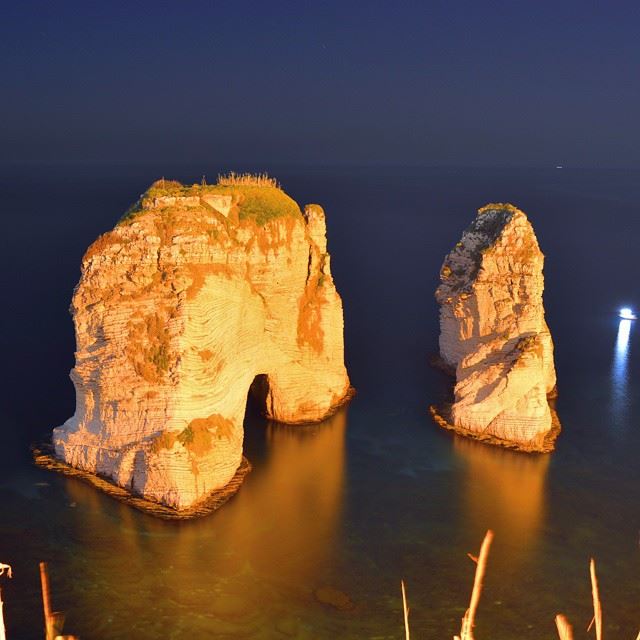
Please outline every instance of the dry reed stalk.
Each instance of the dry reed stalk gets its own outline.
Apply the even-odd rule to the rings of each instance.
[[[51,602],[50,587],[48,569],[46,562],[40,562],[40,573],[45,625],[45,636],[46,640],[55,640],[59,637],[68,638],[73,638],[73,636],[61,636],[65,618],[65,614],[61,612],[56,612],[52,611]]]
[[[2,593],[0,588],[0,640],[6,640],[6,633],[5,629],[3,609],[4,605],[2,598]]]
[[[54,640],[53,631],[50,592],[50,588],[47,564],[44,562],[40,562],[39,567],[40,571],[41,587],[43,603],[43,607],[45,626],[45,636],[46,640]]]
[[[558,614],[555,618],[555,622],[560,640],[573,640],[573,631],[571,626],[567,618],[562,614]]]
[[[591,579],[593,603],[596,638],[598,640],[602,640],[602,610],[595,567],[595,560],[591,557],[590,564],[590,575]]]
[[[409,609],[407,603],[406,593],[404,581],[402,579],[401,585],[403,604],[404,623],[405,633],[405,640],[410,640],[409,617]]]
[[[486,565],[490,547],[494,535],[492,530],[488,530],[482,543],[479,555],[477,561],[473,556],[469,556],[477,563],[475,574],[473,588],[469,607],[465,613],[462,622],[460,636],[454,636],[454,640],[474,640],[473,631],[475,624],[475,617],[481,594],[483,580],[486,569]]]
[[[3,611],[4,605],[2,598],[2,593],[0,588],[0,640],[6,640],[6,633],[4,621],[4,615]],[[12,569],[10,565],[2,563],[0,563],[0,577],[6,573],[8,578],[12,578]]]

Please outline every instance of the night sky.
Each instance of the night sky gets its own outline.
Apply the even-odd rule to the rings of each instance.
[[[169,162],[240,164],[322,164],[636,167],[640,166],[640,2],[487,2],[462,0],[441,2],[207,2],[63,1],[4,3],[0,19],[0,163]]]

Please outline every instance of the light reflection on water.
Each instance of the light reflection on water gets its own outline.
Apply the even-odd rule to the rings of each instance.
[[[228,520],[219,530],[220,538],[227,538],[223,546],[229,548],[233,546],[244,556],[248,558],[257,571],[282,577],[293,576],[300,580],[309,580],[332,552],[335,530],[341,513],[344,481],[346,409],[319,426],[301,427],[272,424],[267,426],[267,457],[265,467],[258,469],[248,486],[244,487]],[[314,514],[312,519],[307,517],[310,512]]]
[[[628,388],[628,366],[629,346],[631,329],[633,321],[628,319],[621,319],[619,322],[617,336],[614,349],[614,354],[611,372],[611,405],[614,424],[619,427],[627,421],[627,415],[629,407]]]
[[[453,443],[454,453],[464,461],[467,475],[462,496],[465,522],[478,531],[493,529],[503,545],[503,552],[494,554],[493,565],[499,573],[518,571],[519,567],[533,552],[540,536],[540,530],[545,518],[545,483],[550,459],[550,455],[538,455],[524,454],[484,444],[456,436]],[[499,566],[502,558],[508,566]]]
[[[67,627],[88,636],[87,625],[95,637],[124,637],[133,630],[143,637],[159,637],[171,630],[169,637],[183,638],[213,633],[272,638],[275,624],[295,628],[306,623],[298,616],[292,616],[291,610],[308,610],[312,617],[323,607],[314,601],[313,591],[331,559],[342,510],[344,482],[346,408],[318,426],[302,427],[267,424],[265,458],[257,462],[237,495],[225,507],[209,518],[181,523],[167,523],[133,512],[129,507],[106,500],[90,486],[66,478],[67,501],[77,505],[70,535],[83,550],[82,556],[67,558],[69,574],[83,574],[82,589],[68,583],[60,597],[73,602]],[[110,611],[127,611],[126,621],[117,619]]]

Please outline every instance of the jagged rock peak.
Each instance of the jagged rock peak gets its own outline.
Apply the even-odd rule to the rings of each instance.
[[[70,305],[76,330],[76,365],[70,374],[76,389],[76,412],[65,424],[54,430],[53,440],[57,456],[74,467],[104,476],[132,493],[177,509],[189,508],[229,482],[242,461],[243,420],[249,387],[259,392],[267,416],[288,423],[320,421],[349,396],[350,386],[344,363],[342,304],[331,275],[324,212],[319,205],[308,205],[304,212],[273,180],[264,176],[228,176],[213,184],[186,185],[162,179],[153,184],[110,232],[104,234],[90,246],[82,261],[82,274]]]
[[[465,292],[472,287],[482,265],[482,259],[485,252],[498,242],[501,236],[509,235],[513,227],[517,227],[520,236],[526,235],[528,221],[525,213],[510,204],[494,203],[480,208],[476,217],[463,234],[461,239],[446,257],[441,270],[441,283],[436,294],[439,303],[449,296]],[[533,231],[525,250],[536,252],[540,251]],[[527,260],[522,260],[520,265],[525,266]]]
[[[489,204],[479,210],[477,216],[445,259],[440,273],[441,283],[436,292],[436,298],[440,305],[440,355],[445,364],[456,371],[455,399],[447,415],[440,415],[439,422],[462,433],[525,450],[549,450],[560,426],[547,401],[547,394],[554,392],[556,380],[553,359],[553,343],[545,321],[542,295],[544,287],[542,254],[532,227],[524,212],[509,204]]]

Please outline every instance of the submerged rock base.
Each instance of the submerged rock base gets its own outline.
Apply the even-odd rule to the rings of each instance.
[[[487,444],[499,446],[523,453],[551,453],[555,447],[555,442],[561,430],[561,426],[559,418],[552,403],[557,394],[553,392],[548,396],[552,427],[544,436],[539,443],[521,443],[501,438],[490,433],[479,432],[452,424],[451,405],[438,406],[430,405],[429,411],[435,423],[442,428],[455,433],[478,441]]]
[[[209,515],[225,504],[228,500],[234,496],[240,488],[245,477],[252,469],[250,462],[244,457],[231,480],[221,489],[214,491],[196,504],[184,509],[174,509],[132,494],[106,479],[86,471],[80,470],[65,463],[55,456],[55,452],[52,445],[41,445],[32,447],[33,460],[38,467],[58,472],[64,475],[78,479],[96,488],[111,497],[149,515],[168,520],[186,520]]]

